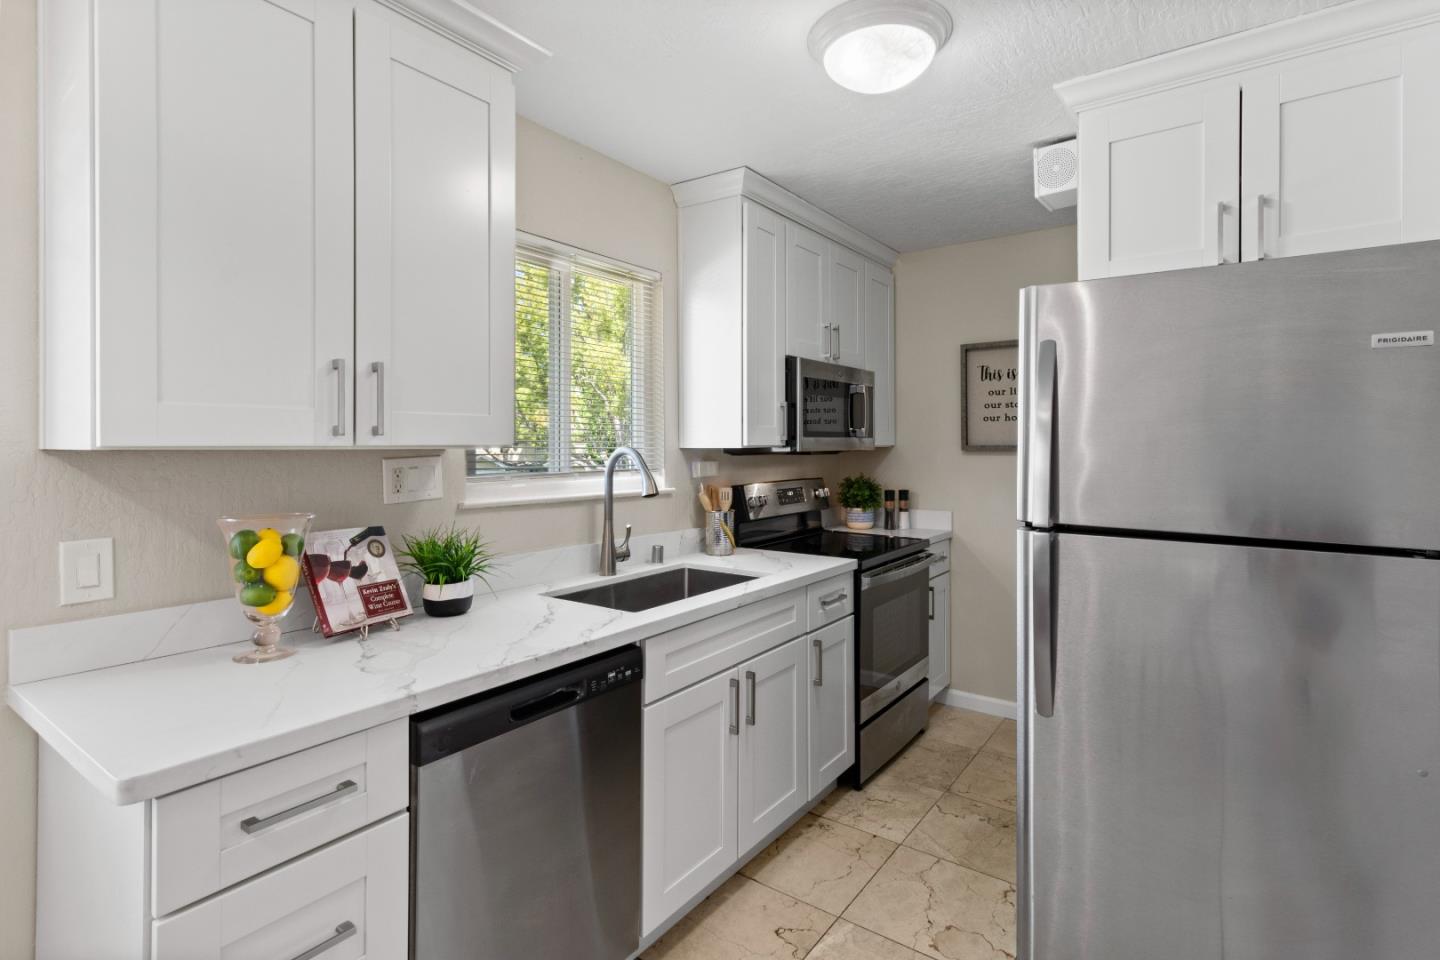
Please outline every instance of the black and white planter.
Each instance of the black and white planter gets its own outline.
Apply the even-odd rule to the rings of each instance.
[[[442,585],[424,584],[422,592],[422,603],[425,611],[429,616],[440,617],[457,616],[468,612],[472,605],[474,592],[474,580],[469,580],[462,583],[446,584]]]

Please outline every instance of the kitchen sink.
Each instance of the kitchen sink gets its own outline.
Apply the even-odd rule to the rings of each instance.
[[[754,576],[690,567],[678,567],[650,575],[600,584],[566,593],[552,594],[556,598],[629,612],[639,612],[756,579]]]

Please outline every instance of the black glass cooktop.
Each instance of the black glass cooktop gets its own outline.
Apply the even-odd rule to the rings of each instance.
[[[775,551],[838,557],[857,561],[863,571],[923,550],[929,541],[923,538],[899,536],[886,532],[846,532],[823,530],[803,533],[769,542],[758,542],[751,544],[756,548]]]

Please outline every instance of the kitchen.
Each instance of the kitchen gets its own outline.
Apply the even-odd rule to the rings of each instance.
[[[629,696],[647,719],[689,704],[713,720],[729,787],[706,787],[697,743],[636,730],[627,750],[633,903],[594,917],[636,917],[633,951],[588,944],[527,955],[661,956],[1411,956],[1436,933],[1391,883],[1434,900],[1437,864],[1377,837],[1391,874],[1317,884],[1260,912],[1204,899],[1198,915],[1235,921],[1224,944],[1199,920],[1182,948],[1110,899],[1145,879],[1116,869],[1088,888],[1026,887],[1031,858],[1003,854],[1063,781],[1124,806],[1145,770],[1051,768],[1042,712],[1017,745],[1014,718],[1034,713],[1034,549],[1016,549],[1017,466],[1033,482],[1038,424],[1026,421],[1017,453],[963,448],[962,349],[1020,340],[1021,375],[1039,383],[1033,340],[1058,340],[1055,514],[1024,501],[1025,538],[1068,537],[1071,510],[1098,509],[1078,526],[1166,532],[1158,506],[1072,499],[1069,483],[1105,463],[1077,459],[1071,307],[1042,292],[1031,339],[1016,322],[1022,288],[1199,267],[1218,287],[1276,303],[1259,277],[1343,250],[1387,258],[1315,270],[1405,269],[1383,246],[1440,237],[1422,160],[1433,141],[1434,3],[1401,2],[1222,4],[1155,17],[1128,4],[942,4],[951,26],[928,71],[893,94],[845,90],[806,47],[833,3],[645,11],[605,4],[399,2],[365,5],[243,2],[121,7],[3,0],[0,20],[5,348],[4,461],[12,480],[0,577],[12,599],[2,740],[0,956],[302,956],[398,956],[416,949],[421,908],[483,901],[493,937],[507,933],[484,883],[534,889],[526,871],[475,870],[471,898],[429,893],[409,875],[430,797],[415,794],[411,721],[625,649],[642,651],[641,678],[593,701]],[[392,546],[434,530],[478,530],[496,561],[462,617],[427,617],[416,577],[400,628],[313,638],[309,593],[295,588],[277,663],[231,664],[248,643],[216,518],[313,512],[310,536],[383,524]],[[858,689],[841,698],[841,722],[818,722],[829,677],[859,679],[866,559],[825,551],[826,528],[842,528],[841,482],[862,473],[914,497],[890,563],[936,553],[901,616],[948,620],[948,638],[926,650],[924,733],[857,791],[843,781],[865,749]],[[1405,503],[1409,485],[1371,486],[1327,457],[1304,460],[1309,487],[1278,492],[1280,452],[1331,449],[1312,423],[1294,444],[1263,418],[1243,477],[1207,473],[1150,438],[1155,425],[1103,390],[1090,398],[1146,442],[1116,450],[1112,470],[1157,471],[1198,505],[1239,488],[1263,492],[1264,515],[1242,531],[1189,518],[1181,534],[1353,545],[1347,557],[1434,550],[1433,515],[1346,531],[1349,492]],[[1385,723],[1318,726],[1373,758],[1363,767],[1292,765],[1287,805],[1321,783],[1343,782],[1311,822],[1360,836],[1350,778],[1373,774],[1377,810],[1424,833],[1435,826],[1436,708],[1433,678],[1437,639],[1432,618],[1376,677],[1352,657],[1359,691],[1404,705],[1415,727],[1375,748]],[[603,365],[591,345],[623,296],[631,317],[632,420],[605,450],[583,442],[594,416],[548,384]],[[630,613],[559,596],[591,589],[627,523],[635,527],[615,587],[678,568],[755,578]],[[806,362],[871,373],[872,382],[820,374],[805,399],[845,384],[834,410],[875,443],[809,456],[792,454],[793,382]],[[1079,214],[1038,204],[1032,153],[1078,134]],[[373,860],[374,917],[303,895],[339,878],[364,844]],[[1303,351],[1269,376],[1357,400],[1353,369]],[[771,629],[699,664],[682,652],[701,624],[747,614]],[[1370,337],[1428,330],[1397,307],[1365,328],[1364,363],[1433,364],[1427,345],[1370,350]],[[523,792],[500,789],[485,804],[517,804],[516,834],[575,824],[577,808],[525,809]],[[446,157],[487,156],[489,183],[442,205]],[[1228,424],[1235,411],[1177,374],[1195,428]],[[1056,838],[1041,830],[1035,856],[1113,841],[1100,819]],[[1088,894],[1112,905],[1113,923],[1059,946],[1083,924],[1063,908]],[[1332,412],[1376,464],[1390,452],[1357,406]],[[731,494],[734,517],[715,535],[693,492],[700,482]],[[655,497],[625,457],[605,499],[604,463],[625,442],[653,468]],[[1335,930],[1300,908],[1354,891],[1368,883]],[[1433,476],[1435,449],[1420,431],[1396,476]],[[1064,719],[1067,617],[1062,585],[1053,705]],[[1133,378],[1146,364],[1106,340],[1092,362]],[[77,68],[115,77],[87,98],[57,95]],[[436,324],[438,297],[471,303],[479,327]],[[773,676],[788,677],[790,726],[771,737]],[[760,770],[805,774],[766,807]],[[1416,572],[1380,585],[1434,592],[1428,564],[1408,557]],[[1333,520],[1302,530],[1286,502],[1319,507]],[[287,97],[297,77],[314,77],[313,116]],[[421,489],[385,499],[398,458]],[[1433,387],[1387,414],[1424,421]],[[74,544],[91,575],[55,562],[58,542]],[[581,702],[479,747],[585,712]],[[377,204],[377,183],[412,190],[410,203]],[[1202,284],[1164,288],[1172,302],[1205,302]],[[1030,750],[1036,782],[1016,788],[1012,766]],[[529,435],[515,411],[539,409],[552,427]],[[312,181],[264,179],[287,164],[318,171]],[[254,837],[242,828],[321,799]],[[185,40],[234,35],[202,59]],[[806,752],[840,731],[828,765]],[[1237,889],[1290,874],[1235,873]],[[481,250],[489,274],[448,255]],[[655,759],[697,763],[665,779]],[[1226,609],[1255,611],[1230,583]],[[838,864],[854,886],[816,881]],[[571,875],[554,900],[582,903]],[[481,203],[492,232],[470,230]]]

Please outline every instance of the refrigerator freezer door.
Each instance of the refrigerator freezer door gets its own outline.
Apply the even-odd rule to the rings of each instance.
[[[1026,960],[1403,960],[1434,956],[1440,927],[1440,560],[1061,534],[1054,537],[1054,713],[1049,719],[1034,714],[1032,669],[1023,690],[1022,764],[1029,797],[1022,805],[1021,956]]]
[[[1440,242],[1035,288],[1022,297],[1022,368],[1025,402],[1020,518],[1035,526],[1062,525],[1431,550],[1440,547],[1440,345],[1425,345],[1440,332]],[[1055,344],[1053,423],[1039,401],[1045,387],[1040,352],[1047,341]],[[1049,467],[1054,493],[1053,517],[1044,517],[1036,483]],[[1409,332],[1398,347],[1373,338]],[[1048,435],[1053,460],[1039,462]]]

